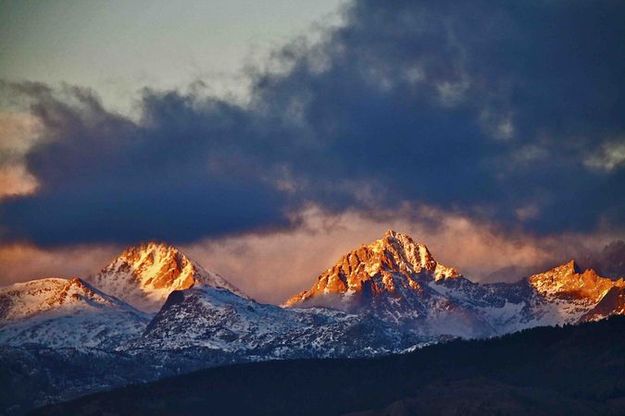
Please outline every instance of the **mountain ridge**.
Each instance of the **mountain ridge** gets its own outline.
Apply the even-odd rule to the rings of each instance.
[[[0,344],[12,345],[39,344],[54,348],[69,347],[114,347],[122,341],[139,335],[149,319],[146,315],[120,300],[104,293],[78,278],[49,278],[19,283],[0,289]]]
[[[123,349],[131,352],[136,349],[176,350],[202,348],[224,351],[258,359],[353,356],[368,356],[400,351],[422,342],[432,342],[432,338],[422,339],[400,331],[373,318],[326,309],[286,309],[275,305],[259,303],[249,298],[244,298],[224,289],[201,286],[171,293],[163,307],[146,328],[143,336]]]
[[[512,283],[480,284],[467,279],[455,269],[438,263],[425,244],[417,243],[407,235],[389,229],[382,238],[351,251],[343,256],[331,267],[319,275],[312,287],[290,298],[284,303],[284,307],[330,307],[352,313],[365,313],[371,311],[389,321],[410,321],[422,327],[425,332],[448,329],[450,336],[479,337],[497,335],[534,326],[574,323],[596,306],[611,289],[625,287],[624,279],[614,280],[599,276],[592,270],[581,271],[573,260]],[[605,311],[605,303],[602,317],[616,312]],[[460,328],[454,327],[457,322],[461,323]]]
[[[33,415],[87,415],[111,413],[121,415],[151,415],[156,411],[165,414],[205,415],[208,408],[215,415],[305,415],[381,416],[436,415],[551,415],[555,414],[596,415],[621,415],[625,410],[625,389],[622,378],[625,367],[625,317],[613,317],[602,321],[572,326],[535,328],[487,340],[456,340],[431,346],[412,353],[371,359],[327,360],[282,360],[208,369],[147,384],[135,385],[95,394],[36,410]]]
[[[454,268],[438,263],[425,244],[417,242],[407,235],[389,229],[381,238],[349,252],[341,257],[336,264],[320,274],[312,288],[288,299],[283,306],[289,309],[337,309],[347,314],[366,315],[411,333],[418,339],[430,340],[434,337],[458,336],[468,338],[493,336],[534,326],[559,324],[598,319],[616,313],[624,313],[619,294],[611,290],[625,288],[623,279],[616,280],[600,277],[592,269],[582,271],[573,260],[515,283],[480,284],[470,281]],[[250,299],[218,274],[207,271],[176,248],[166,243],[151,241],[127,248],[97,274],[89,277],[86,282],[80,279],[51,281],[56,282],[69,282],[119,302],[131,308],[139,308],[151,315],[149,326],[143,318],[144,330],[152,331],[163,312],[172,306],[170,300],[177,296],[181,300],[202,299],[204,305],[210,304],[212,298],[221,302],[214,294],[222,290],[232,294],[230,300],[241,308],[265,308],[260,302],[245,303]],[[170,317],[168,331],[178,331],[187,324]],[[0,296],[0,318],[6,313],[7,293],[5,289],[4,300]],[[185,319],[205,322],[199,311],[195,316],[190,315]],[[45,285],[46,280],[40,280],[22,285]],[[609,292],[614,299],[600,302]],[[205,341],[195,337],[196,345],[204,345]],[[242,309],[236,316],[247,316]],[[202,290],[203,286],[219,291]],[[206,307],[196,305],[200,311]],[[223,321],[228,326],[233,322]]]

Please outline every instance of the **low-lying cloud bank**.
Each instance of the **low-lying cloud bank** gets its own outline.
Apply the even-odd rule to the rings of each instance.
[[[614,234],[591,235],[572,233],[544,236],[521,233],[512,234],[486,223],[477,222],[469,218],[428,208],[404,207],[398,210],[379,212],[375,218],[352,211],[333,215],[312,206],[302,214],[300,227],[282,232],[243,235],[199,242],[183,249],[210,269],[216,270],[228,277],[241,289],[263,301],[280,303],[293,294],[310,287],[320,273],[333,265],[344,253],[381,237],[388,228],[410,234],[415,240],[426,244],[436,259],[443,264],[455,267],[471,280],[484,282],[515,281],[532,273],[540,272],[574,258],[583,267],[593,267],[611,277],[625,276],[625,243],[613,241]],[[612,250],[601,250],[612,241]]]
[[[608,250],[600,250],[615,237],[609,234],[595,235],[572,234],[553,236],[534,236],[527,234],[509,234],[488,224],[476,222],[468,218],[441,212],[431,208],[403,207],[397,210],[380,212],[376,218],[353,211],[336,214],[326,212],[317,207],[309,207],[300,214],[298,227],[271,233],[248,233],[235,236],[203,240],[182,246],[182,250],[208,269],[218,272],[247,293],[263,302],[280,303],[295,293],[309,287],[318,275],[333,264],[346,252],[380,237],[389,227],[407,233],[428,246],[437,260],[444,264],[456,267],[473,281],[514,281],[533,272],[541,271],[575,257],[584,267],[594,267],[610,276],[625,276],[625,242],[614,242]],[[84,276],[96,272],[122,250],[124,246],[96,245],[44,249],[22,245],[0,246],[0,262],[4,270],[0,284],[51,276]]]

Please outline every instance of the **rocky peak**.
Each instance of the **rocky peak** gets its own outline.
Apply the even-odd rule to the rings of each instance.
[[[620,287],[624,286],[623,280],[613,280],[599,276],[594,270],[590,269],[583,271],[577,265],[574,260],[570,261],[545,272],[533,275],[528,278],[528,282],[535,290],[543,295],[550,297],[569,298],[575,298],[586,301],[596,303],[613,287]]]
[[[415,242],[409,235],[400,233],[393,230],[388,230],[380,240],[377,240],[366,246],[379,256],[376,260],[380,259],[380,264],[390,271],[396,271],[397,267],[401,272],[416,273],[428,273],[432,274],[435,280],[453,277],[459,277],[460,275],[455,269],[446,267],[438,263],[434,258],[425,244]]]
[[[365,287],[374,294],[385,293],[396,293],[399,288],[418,292],[422,290],[421,285],[423,280],[439,280],[461,276],[455,269],[438,264],[424,244],[417,243],[409,236],[389,229],[381,238],[369,244],[363,245],[341,257],[336,264],[320,275],[312,288],[297,295],[287,301],[286,306],[292,306],[317,296],[328,294],[344,294],[349,296],[363,291]]]
[[[582,273],[581,269],[574,259],[572,259],[568,261],[568,262],[556,267],[549,272],[556,273],[558,273],[562,275],[570,275]]]

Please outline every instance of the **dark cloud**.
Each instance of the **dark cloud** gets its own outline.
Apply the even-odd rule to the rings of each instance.
[[[625,277],[625,241],[621,240],[617,240],[611,242],[603,247],[601,251],[595,250],[588,253],[580,258],[580,265],[584,268],[591,268],[597,271],[600,275],[615,278],[620,278]]]
[[[607,140],[625,141],[625,83],[620,75],[625,69],[625,30],[620,22],[625,15],[625,5],[614,2],[438,2],[393,2],[362,1],[347,12],[347,25],[333,34],[320,51],[308,50],[294,60],[292,71],[286,75],[264,77],[258,89],[266,100],[283,108],[292,102],[305,102],[304,118],[317,140],[318,154],[303,165],[296,165],[304,177],[313,170],[316,180],[330,184],[338,177],[375,187],[376,204],[393,204],[405,199],[466,211],[510,224],[523,220],[525,226],[542,232],[592,229],[603,215],[617,221],[623,206],[622,190],[625,185],[622,171],[604,172],[585,168],[584,161]],[[320,73],[316,70],[318,55],[325,66]],[[530,216],[518,215],[519,210],[535,212]]]
[[[280,72],[254,71],[250,104],[243,106],[193,93],[145,91],[141,100],[142,118],[136,122],[103,109],[93,92],[69,88],[62,94],[40,84],[9,86],[13,94],[31,97],[33,113],[43,121],[47,137],[27,155],[27,166],[41,184],[39,193],[3,201],[1,209],[5,241],[23,238],[51,244],[84,241],[127,241],[152,237],[188,241],[203,236],[291,224],[291,213],[310,201],[333,211],[349,209],[374,212],[407,202],[438,207],[510,227],[545,233],[594,230],[599,226],[622,229],[625,224],[625,155],[618,152],[625,140],[625,3],[616,1],[449,2],[357,1],[345,8],[345,23],[312,45],[298,40],[275,54]]]
[[[284,194],[268,181],[268,168],[249,162],[245,153],[238,150],[245,138],[250,117],[244,112],[224,103],[208,101],[198,102],[175,93],[159,94],[147,91],[143,100],[143,120],[137,123],[103,109],[92,92],[74,88],[66,89],[61,96],[38,85],[21,85],[20,89],[34,98],[33,113],[44,122],[46,134],[41,143],[30,151],[26,159],[27,168],[38,178],[41,191],[34,195],[8,199],[0,207],[5,227],[4,238],[8,240],[26,238],[44,245],[100,241],[127,242],[151,238],[186,242],[202,235],[217,235],[262,227],[287,225]]]

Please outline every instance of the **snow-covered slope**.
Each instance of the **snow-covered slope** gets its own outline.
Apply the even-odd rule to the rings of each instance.
[[[35,344],[56,348],[66,347],[87,348],[105,348],[112,347],[125,340],[136,337],[143,331],[149,320],[147,316],[121,301],[105,294],[79,279],[49,278],[16,284],[0,289],[0,344],[16,346],[20,345]]]
[[[122,254],[115,259],[98,274],[88,277],[88,281],[106,293],[117,297],[145,312],[157,312],[172,291],[186,289],[199,285],[224,288],[243,296],[238,290],[218,274],[207,271],[198,264],[187,257],[175,247],[162,243],[150,242],[126,249]]]
[[[325,309],[285,309],[272,305],[262,304],[248,298],[244,298],[224,289],[202,286],[195,288],[173,292],[161,310],[152,321],[141,338],[129,346],[128,350],[175,350],[201,347],[240,355],[250,360],[296,357],[324,357],[367,356],[401,350],[432,339],[417,338],[369,317]]]

